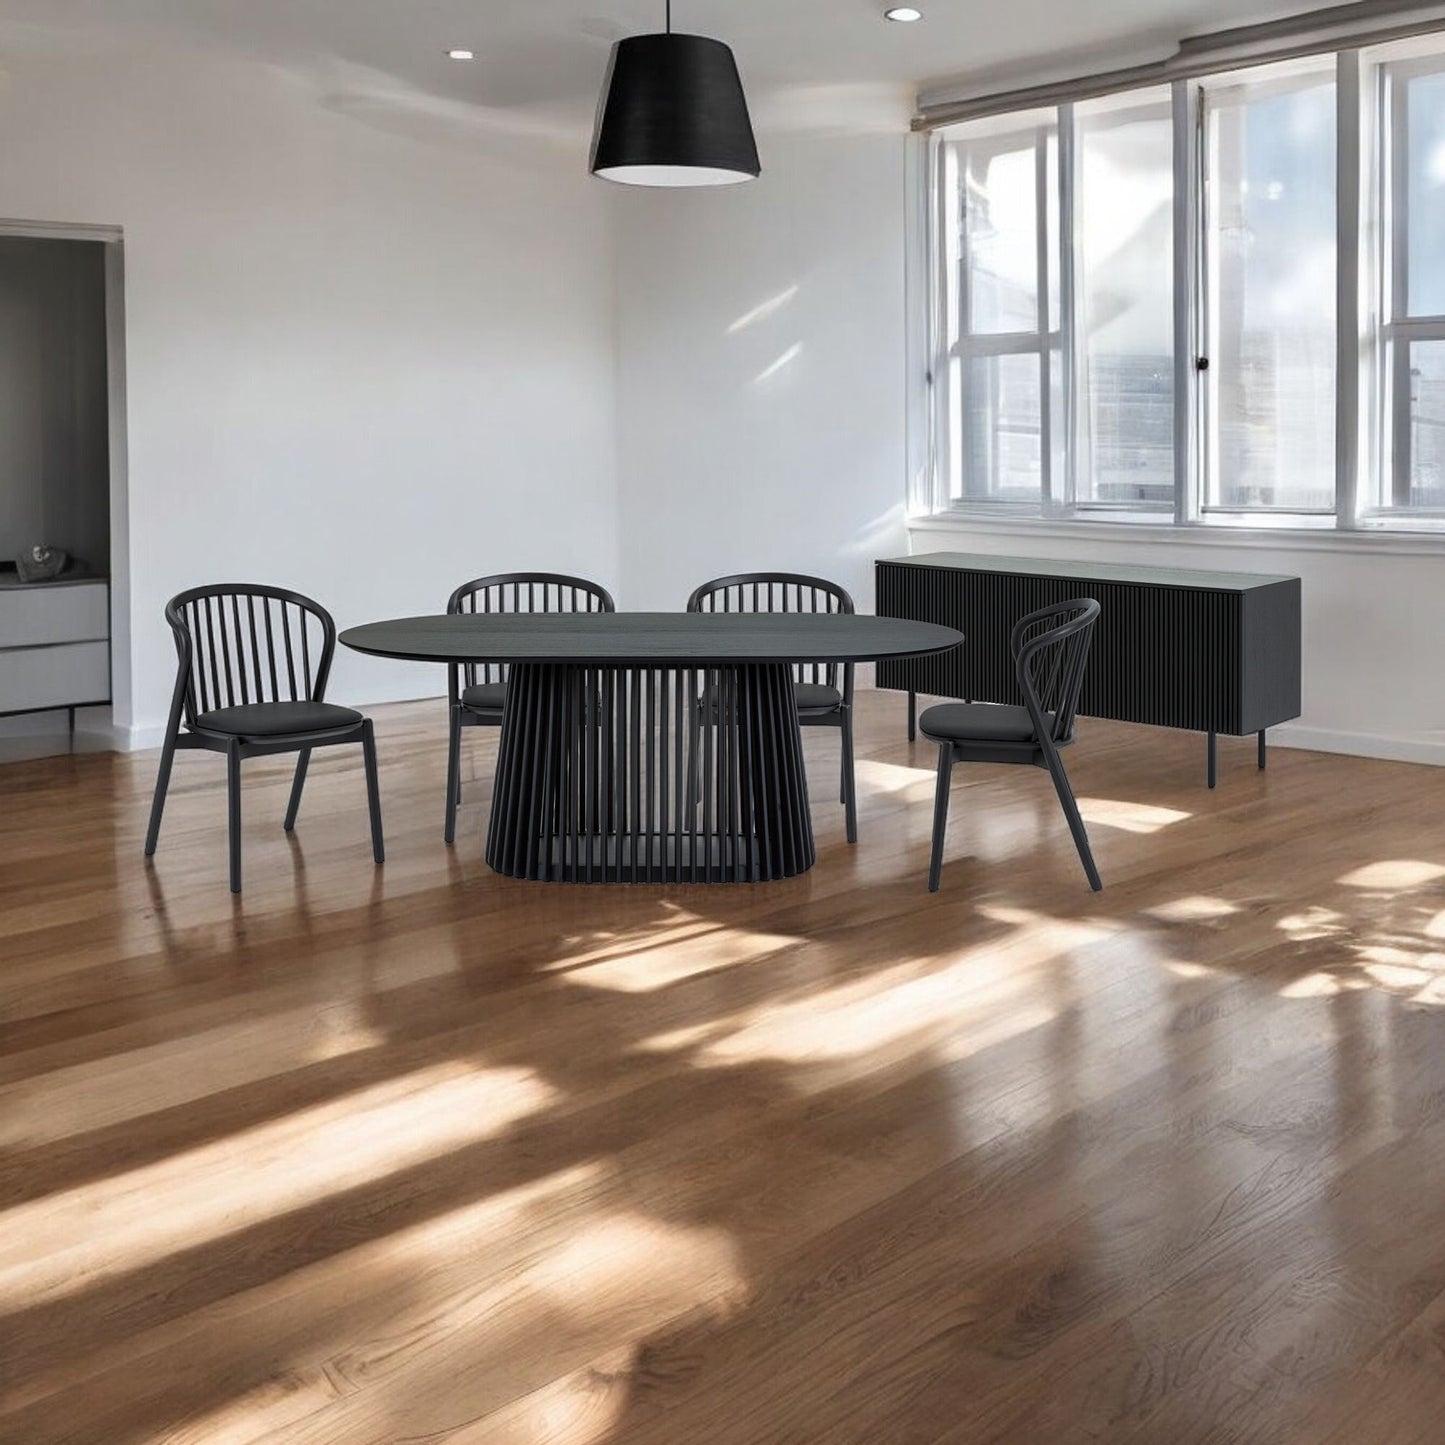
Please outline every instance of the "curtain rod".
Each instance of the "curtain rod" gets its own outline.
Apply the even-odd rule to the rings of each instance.
[[[1366,45],[1379,44],[1445,30],[1445,3],[1435,0],[1358,0],[1287,18],[1184,38],[1170,57],[1102,72],[971,96],[920,101],[912,129],[919,131],[1017,110],[1041,108],[1212,74],[1224,69],[1248,67]]]

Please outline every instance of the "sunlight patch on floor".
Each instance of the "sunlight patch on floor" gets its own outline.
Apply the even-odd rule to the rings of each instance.
[[[856,776],[860,794],[901,798],[910,801],[922,803],[931,797],[936,784],[934,768],[913,767],[861,758],[855,762]]]
[[[525,1256],[494,1263],[480,1240],[440,1258],[424,1278],[432,1288],[418,1292],[365,1344],[287,1363],[294,1370],[345,1382],[349,1389],[327,1409],[325,1439],[521,1439],[554,1442],[558,1411],[572,1441],[588,1442],[628,1403],[630,1373],[604,1383],[602,1405],[571,1390],[559,1398],[550,1386],[518,1399],[519,1385],[573,1371],[575,1362],[606,1352],[625,1373],[647,1341],[679,1315],[701,1310],[724,1321],[747,1302],[748,1286],[738,1249],[727,1232],[716,1227],[675,1224],[629,1211],[601,1211],[576,1218],[562,1237],[554,1224]],[[468,1285],[456,1272],[457,1259],[476,1258],[485,1283]],[[520,1433],[501,1431],[504,1420]]]
[[[742,1014],[739,1028],[702,1049],[703,1062],[731,1065],[767,1060],[798,1064],[850,1058],[898,1045],[934,1043],[1002,1008],[1014,1009],[1022,995],[1034,987],[1028,969],[1110,936],[1110,928],[1027,916],[1032,921],[1018,925],[1013,936],[979,945],[946,962],[940,959],[911,962],[836,988]]]
[[[1239,906],[1223,899],[1201,895],[1191,895],[1143,910],[1148,915],[1165,922],[1174,923],[1206,922],[1221,919],[1241,912]]]
[[[547,1299],[552,1309],[586,1318],[609,1291],[626,1290],[645,1285],[650,1279],[668,1280],[672,1289],[684,1281],[688,1295],[742,1295],[746,1289],[745,1275],[732,1237],[722,1228],[672,1225],[637,1215],[619,1214],[585,1226],[528,1272],[528,1286]]]
[[[610,1351],[577,1370],[542,1387],[477,1424],[447,1436],[448,1445],[542,1445],[600,1445],[612,1441],[633,1394],[633,1375],[640,1350],[629,1344]]]
[[[1291,982],[1278,990],[1279,997],[1290,999],[1316,999],[1333,997],[1343,993],[1367,989],[1368,985],[1364,980],[1341,976],[1335,973],[1321,971],[1309,974]]]
[[[702,934],[608,958],[595,963],[569,967],[562,977],[565,983],[632,994],[649,993],[700,975],[741,964],[760,962],[784,950],[798,946],[795,937],[728,928],[716,928]]]
[[[1115,799],[1079,798],[1077,802],[1081,814],[1087,824],[1116,828],[1129,833],[1148,835],[1193,817],[1191,813],[1163,807]]]
[[[518,1240],[536,1238],[529,1221],[598,1195],[606,1171],[596,1162],[571,1167],[329,1256],[251,1290],[237,1311],[198,1321],[196,1335],[203,1348],[226,1355],[226,1331],[234,1330],[247,1342],[230,1354],[244,1357],[251,1340],[262,1337],[284,1369],[189,1422],[185,1438],[199,1442],[303,1438],[306,1421],[335,1402],[342,1366],[348,1373],[343,1385],[351,1394],[366,1386],[366,1377],[383,1373],[363,1350],[343,1347],[362,1319],[386,1322],[380,1335],[393,1359],[403,1359],[438,1317],[465,1313],[465,1299],[477,1293],[446,1281],[458,1260],[486,1261],[486,1268],[500,1272],[516,1254]]]
[[[122,1123],[170,1108],[192,1106],[205,1099],[289,1071],[304,1063],[369,1049],[377,1041],[354,999],[333,1003],[309,1002],[270,1014],[195,1032],[182,1038],[130,1049],[121,1057],[108,1056],[51,1070],[0,1089],[0,1148],[32,1147]]]
[[[1219,976],[1220,970],[1197,963],[1175,960],[1166,962],[1164,966],[1169,973],[1181,979],[1192,980]]]
[[[256,1225],[498,1134],[552,1102],[556,1092],[529,1069],[488,1069],[457,1061],[430,1067],[146,1165],[25,1204],[0,1214],[0,1300],[7,1308],[22,1308],[75,1293],[109,1277]]]
[[[1445,867],[1417,859],[1380,860],[1361,867],[1337,879],[1341,885],[1369,889],[1392,890],[1419,888],[1445,877]]]
[[[1319,905],[1313,905],[1299,912],[1287,915],[1279,919],[1275,925],[1277,929],[1290,935],[1294,941],[1305,942],[1337,936],[1347,930],[1348,921],[1344,915],[1335,910]]]

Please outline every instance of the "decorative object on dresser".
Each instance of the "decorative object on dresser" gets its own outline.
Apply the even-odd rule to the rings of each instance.
[[[15,565],[19,581],[27,584],[54,580],[67,570],[71,560],[66,552],[59,548],[46,544],[36,544],[23,550],[16,558]]]
[[[877,686],[909,692],[909,738],[915,737],[916,696],[922,693],[979,702],[1022,704],[1008,644],[1012,624],[1031,611],[1078,597],[1094,598],[1102,607],[1078,715],[1207,733],[1207,786],[1217,784],[1217,734],[1258,736],[1258,768],[1265,768],[1267,728],[1299,716],[1301,689],[1301,586],[1299,578],[1144,566],[946,553],[879,561],[876,568],[878,614],[934,622],[966,630],[970,645],[941,656],[879,662]]]

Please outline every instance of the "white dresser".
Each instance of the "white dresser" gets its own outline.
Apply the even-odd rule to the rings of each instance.
[[[111,699],[109,585],[105,579],[86,578],[24,585],[0,573],[0,715],[70,709],[72,726],[75,707],[107,704]]]

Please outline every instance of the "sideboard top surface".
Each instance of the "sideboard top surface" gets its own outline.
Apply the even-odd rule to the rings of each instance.
[[[1296,581],[1293,577],[1155,566],[942,552],[935,552],[882,560],[888,564],[1041,577],[1218,591],[1240,592]]]

